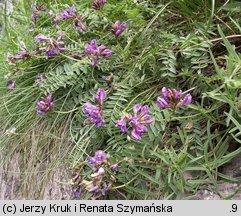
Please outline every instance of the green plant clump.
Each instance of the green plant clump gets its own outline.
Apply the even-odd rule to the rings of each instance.
[[[57,169],[68,170],[69,180],[63,183],[72,187],[72,199],[190,199],[199,190],[208,189],[219,194],[224,199],[228,198],[217,189],[220,183],[241,181],[241,176],[229,176],[222,172],[224,166],[234,158],[241,155],[241,91],[241,48],[240,44],[241,36],[241,3],[235,1],[195,0],[121,0],[91,0],[17,1],[11,3],[1,3],[0,27],[1,25],[0,44],[1,77],[0,82],[0,119],[1,123],[0,144],[3,165],[6,166],[16,153],[20,155],[21,191],[28,199],[40,199],[43,195],[43,189],[47,181]]]

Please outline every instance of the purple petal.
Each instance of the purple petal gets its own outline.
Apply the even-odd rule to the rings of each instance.
[[[97,162],[101,162],[101,163],[105,161],[107,157],[107,155],[104,151],[100,150],[98,150],[97,152],[96,150],[95,157],[95,158]]]
[[[46,77],[44,74],[39,74],[41,75],[37,75],[36,78],[37,80],[42,81],[47,78]]]
[[[170,90],[168,88],[164,87],[162,89],[162,94],[165,99],[170,97]]]
[[[133,130],[131,134],[133,139],[136,140],[141,140],[142,138],[140,133],[135,130]]]
[[[141,124],[137,124],[137,126],[136,124],[134,130],[139,133],[144,133],[148,131],[147,127]]]
[[[41,109],[45,109],[46,107],[46,103],[43,101],[39,101],[38,103],[37,101],[37,106]]]
[[[103,101],[107,96],[107,95],[104,89],[103,88],[99,88],[95,96],[95,101],[100,105],[104,104],[103,103]]]
[[[98,58],[94,58],[93,60],[92,58],[92,64],[91,62],[92,66],[96,66],[99,62],[99,59]]]
[[[187,94],[184,98],[183,101],[183,105],[186,106],[190,104],[191,104],[192,100],[192,98],[191,94]]]
[[[136,117],[138,112],[141,108],[143,106],[140,104],[135,104],[133,108],[133,111],[135,115]]]
[[[127,125],[127,117],[125,116],[123,116],[121,120],[117,120],[116,122],[116,126],[124,133],[128,133],[128,129],[126,123]]]
[[[37,114],[42,115],[44,115],[46,112],[43,110],[37,110]]]
[[[14,89],[16,86],[15,82],[13,80],[9,80],[7,83],[6,87],[9,89]]]
[[[127,27],[127,26],[126,22],[123,22],[121,26],[122,33]]]
[[[120,165],[116,164],[114,164],[111,168],[112,171],[118,171],[120,169]]]
[[[50,103],[52,102],[52,95],[48,95],[46,99],[47,102]]]
[[[60,40],[64,38],[66,36],[63,34],[59,34],[57,40]]]
[[[97,42],[94,38],[93,40],[91,40],[90,44],[95,50],[97,47]]]
[[[140,115],[143,116],[147,114],[148,114],[149,108],[149,107],[150,106],[146,105],[141,108],[141,112]]]
[[[104,183],[103,186],[103,191],[104,195],[107,193],[108,189],[108,187],[106,183]]]
[[[174,98],[178,100],[179,99],[182,97],[182,90],[176,91],[178,90],[174,89],[173,88]]]
[[[96,159],[94,157],[90,157],[90,155],[87,159],[87,163],[92,166],[96,166],[97,162],[96,164]]]
[[[164,108],[168,107],[168,102],[163,98],[158,97],[157,100],[157,104],[159,107],[160,108]]]
[[[53,57],[57,55],[58,53],[59,52],[54,49],[51,49],[47,51],[47,55],[50,57]]]

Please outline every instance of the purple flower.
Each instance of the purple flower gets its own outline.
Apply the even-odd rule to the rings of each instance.
[[[51,39],[51,37],[50,36],[46,36],[42,34],[38,34],[40,35],[35,36],[35,39],[41,41],[39,42],[43,43],[47,41],[50,41]]]
[[[93,124],[97,127],[101,127],[104,126],[105,123],[104,118],[102,114],[102,110],[98,107],[91,104],[87,102],[87,103],[84,104],[84,110],[83,110],[86,115],[86,116],[90,121]]]
[[[129,129],[127,126],[128,123],[129,125],[132,129],[131,135],[134,140],[141,140],[142,138],[142,134],[148,131],[147,127],[144,125],[149,124],[150,124],[153,122],[152,117],[148,114],[149,110],[149,106],[147,105],[143,106],[140,104],[136,104],[133,108],[134,116],[130,115],[128,116],[124,115],[121,120],[117,120],[116,125],[123,133],[129,133]]]
[[[170,89],[163,87],[162,90],[162,94],[163,98],[159,97],[157,99],[157,104],[161,109],[166,108],[173,108],[171,109],[179,108],[183,106],[186,106],[190,104],[192,100],[192,96],[189,94],[186,95],[183,100],[181,99],[183,95],[182,92],[182,90]]]
[[[94,157],[90,157],[90,155],[87,159],[88,164],[92,166],[96,166],[97,163],[95,158]]]
[[[131,133],[133,139],[136,140],[141,140],[142,139],[141,135],[142,134],[138,132],[134,129]]]
[[[81,15],[77,15],[75,6],[73,5],[71,8],[63,10],[62,14],[61,15],[62,19],[69,19],[74,21],[74,25],[76,28],[80,28],[82,31],[86,32],[87,30],[86,26],[82,23],[83,19],[83,16]]]
[[[123,22],[122,25],[118,19],[112,27],[112,33],[117,37],[119,37],[121,33],[125,30],[127,26],[126,22]]]
[[[52,100],[52,95],[48,95],[47,97],[42,97],[42,100],[38,102],[37,103],[38,108],[37,112],[39,115],[43,115],[48,112],[49,112],[55,108],[55,105]]]
[[[141,140],[142,138],[142,136],[141,138],[142,134],[148,131],[147,127],[142,124],[136,123],[134,124],[133,125],[133,130],[131,134],[133,139],[136,140]]]
[[[83,188],[79,187],[81,188],[75,189],[77,190],[72,190],[74,198],[80,198],[81,193],[82,193]]]
[[[56,16],[53,20],[53,22],[57,24],[60,23],[61,19],[61,18],[57,16],[57,18]]]
[[[99,192],[100,190],[98,186],[94,186],[88,191],[93,193],[93,196],[96,196]]]
[[[128,117],[124,115],[121,119],[116,121],[116,126],[124,133],[128,133],[127,123],[128,119]]]
[[[191,104],[192,100],[192,98],[191,94],[187,94],[184,98],[183,101],[183,105],[186,106],[190,104]]]
[[[112,171],[118,171],[120,169],[120,165],[116,164],[114,164],[111,168]]]
[[[37,20],[37,18],[40,16],[36,13],[33,13],[31,17],[31,19],[35,24]]]
[[[9,80],[7,83],[6,87],[9,89],[14,89],[16,86],[15,82],[13,80]]]
[[[66,50],[66,48],[62,47],[63,43],[63,42],[59,41],[62,40],[64,38],[64,34],[59,34],[56,41],[55,39],[54,39],[49,36],[45,36],[45,35],[40,34],[36,36],[35,39],[38,40],[43,44],[41,49],[44,50],[48,57],[53,57]]]
[[[31,58],[31,56],[28,50],[25,49],[23,50],[18,51],[17,55],[14,56],[10,55],[8,57],[9,63],[10,61],[13,65],[16,61],[21,60],[27,60]]]
[[[95,50],[97,50],[97,43],[95,39],[91,40],[90,44],[87,44],[85,47],[85,52],[89,55],[94,54]]]
[[[80,15],[79,16],[75,18],[74,23],[74,24],[76,28],[80,28],[82,31],[87,32],[87,27],[82,23],[83,17],[84,16]]]
[[[101,127],[104,126],[105,123],[103,113],[102,107],[103,101],[106,97],[107,95],[103,88],[99,88],[95,96],[95,100],[98,104],[98,106],[92,105],[92,104],[88,102],[84,104],[84,108],[83,110],[86,115],[87,119],[93,124],[97,127]]]
[[[92,3],[92,8],[96,10],[99,10],[103,8],[106,2],[106,0],[94,0],[93,5]]]
[[[168,101],[167,101],[163,98],[158,97],[157,100],[157,106],[158,104],[159,108],[163,109],[161,108],[164,108],[168,107]]]
[[[95,96],[95,100],[101,107],[103,103],[103,101],[107,96],[107,95],[104,89],[103,88],[99,88]]]
[[[104,151],[100,150],[99,150],[95,152],[95,156],[93,157],[89,156],[88,158],[87,156],[87,163],[92,166],[95,167],[93,166],[99,165],[106,161],[107,157],[107,155]],[[104,174],[105,170],[101,167],[100,169],[99,167],[98,174],[102,174],[100,175]]]
[[[43,81],[45,78],[46,80],[46,78],[45,74],[39,74],[41,75],[37,75],[36,78],[38,81]]]
[[[112,51],[105,46],[103,45],[102,45],[98,47],[97,53],[104,58],[107,59],[112,55]]]
[[[168,90],[166,87],[163,87],[162,90],[162,94],[165,99],[169,98],[171,93],[169,88]]]
[[[134,117],[129,118],[132,120],[136,119],[137,122],[143,124],[150,124],[154,121],[150,118],[152,117],[148,114],[149,110],[149,106],[148,105],[142,106],[140,108],[140,104],[136,104],[133,109],[134,113]],[[138,115],[139,110],[140,112]]]
[[[63,34],[59,34],[57,39],[58,41],[64,38],[66,36]]]
[[[42,5],[34,5],[32,8],[33,13],[34,12],[37,11],[42,11],[44,12],[48,9]]]
[[[107,59],[112,55],[112,51],[106,47],[107,46],[102,45],[98,47],[95,39],[92,39],[89,45],[88,43],[85,47],[85,51],[89,58],[92,58],[92,65],[94,66],[99,63],[99,57],[103,57],[103,58]]]
[[[107,159],[107,155],[104,151],[100,150],[99,150],[95,152],[95,158],[97,162],[98,163],[102,163]]]
[[[57,55],[58,53],[59,52],[55,49],[50,49],[46,52],[49,57],[53,57]]]
[[[108,190],[108,187],[106,183],[107,182],[104,182],[103,187],[103,193],[105,196]]]
[[[37,6],[39,5],[34,5],[32,8],[33,15],[32,13],[31,19],[35,24],[37,20],[37,19],[39,16],[39,12],[42,12],[40,11],[45,12],[47,10],[46,7],[42,6],[44,5]]]
[[[74,5],[72,5],[72,7],[68,9],[63,10],[61,16],[63,19],[74,19],[76,16],[76,9]]]

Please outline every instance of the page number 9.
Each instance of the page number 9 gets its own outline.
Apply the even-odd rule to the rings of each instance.
[[[237,204],[232,204],[232,210],[229,212],[237,212],[238,209]]]

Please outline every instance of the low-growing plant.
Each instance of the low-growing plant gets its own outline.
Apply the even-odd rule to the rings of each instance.
[[[2,126],[1,131],[0,144],[6,164],[16,152],[21,153],[21,168],[23,192],[29,198],[40,198],[43,194],[43,185],[55,169],[64,165],[68,168],[70,182],[64,182],[72,187],[72,199],[178,199],[191,198],[198,190],[209,187],[223,198],[226,197],[218,191],[218,184],[227,181],[239,181],[241,177],[230,177],[221,172],[222,167],[241,153],[240,140],[241,127],[240,123],[240,74],[241,70],[240,47],[241,30],[239,13],[231,8],[232,2],[174,0],[170,1],[93,0],[83,1],[47,1],[41,0],[30,4],[26,1],[16,2],[10,12],[8,4],[2,5],[5,11],[1,16],[2,29],[0,47],[1,71],[1,100],[0,113]],[[34,189],[26,182],[32,177],[34,172],[38,172],[38,178],[34,180],[37,185]],[[42,167],[47,167],[46,172],[41,172]]]

